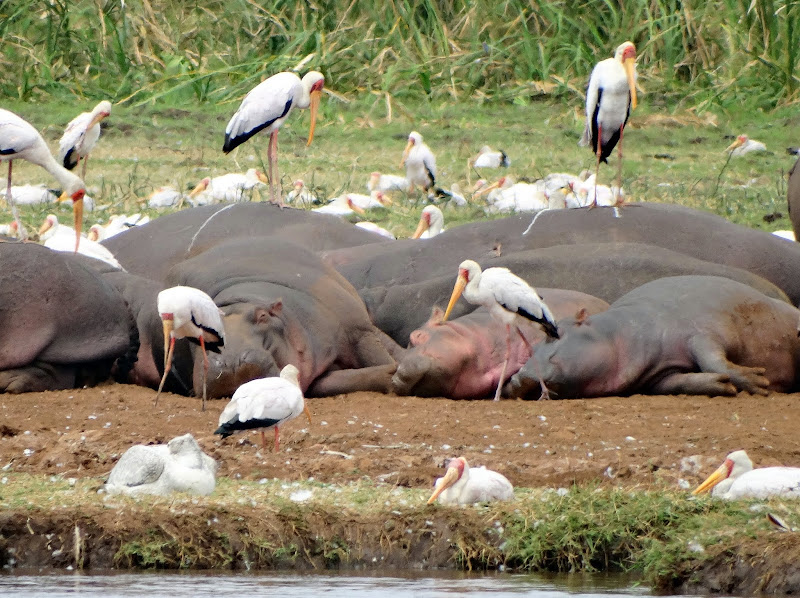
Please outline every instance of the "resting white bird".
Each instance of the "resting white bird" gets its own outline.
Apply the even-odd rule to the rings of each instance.
[[[155,189],[147,198],[147,203],[149,208],[158,208],[179,206],[183,202],[189,199],[188,195],[171,186],[162,186]]]
[[[409,183],[409,192],[413,192],[415,184],[426,191],[435,185],[436,181],[436,163],[435,156],[427,145],[423,141],[422,135],[416,131],[412,131],[409,135],[407,144],[403,154],[400,166],[405,165],[406,171],[406,177]]]
[[[393,240],[396,239],[395,235],[388,230],[372,222],[357,222],[355,226]]]
[[[622,145],[623,131],[631,110],[637,107],[635,59],[636,51],[634,44],[628,41],[618,47],[613,58],[605,59],[596,65],[591,74],[586,95],[586,122],[584,134],[579,144],[583,146],[590,145],[597,158],[595,176],[599,173],[600,162],[606,162],[617,143],[619,164],[617,188],[622,188]],[[622,202],[620,197],[617,202],[620,206]]]
[[[259,84],[248,93],[226,127],[223,151],[228,153],[257,133],[263,130],[271,136],[268,150],[270,190],[272,202],[283,206],[281,193],[277,193],[275,184],[279,179],[277,167],[277,140],[278,130],[294,108],[305,109],[310,107],[311,123],[307,145],[312,144],[318,107],[324,83],[324,76],[316,71],[310,71],[301,79],[294,73],[284,72],[274,75]]]
[[[558,339],[559,335],[552,312],[539,296],[535,289],[522,279],[510,272],[507,268],[491,267],[482,272],[479,264],[471,260],[465,260],[459,266],[458,276],[442,322],[447,320],[455,304],[462,293],[468,302],[486,307],[494,319],[506,325],[506,353],[494,399],[499,400],[510,355],[511,326],[514,322],[517,315],[540,324],[548,337]]]
[[[574,198],[567,198],[567,207],[574,208],[597,206],[612,207],[617,206],[620,198],[624,201],[625,191],[614,186],[600,185],[596,184],[596,176],[593,174],[584,181],[576,181],[568,184],[568,188],[574,194]]]
[[[74,207],[74,227],[76,232],[74,251],[77,252],[83,216],[83,204],[85,193],[85,187],[82,180],[59,164],[50,152],[43,138],[33,126],[19,116],[5,109],[0,109],[0,161],[9,161],[6,199],[9,203],[23,240],[27,235],[20,221],[11,191],[12,167],[14,159],[25,159],[42,167],[58,180],[64,189],[58,201],[71,199]]]
[[[513,487],[506,477],[499,473],[482,467],[478,468],[470,468],[465,458],[457,457],[449,461],[445,475],[436,480],[434,492],[426,503],[431,504],[438,498],[441,504],[463,505],[493,501],[503,501],[514,500]]]
[[[206,205],[218,202],[239,202],[247,200],[250,196],[248,192],[255,188],[266,184],[267,178],[261,171],[255,168],[251,168],[244,173],[229,173],[215,177],[204,177],[188,195],[188,200],[193,206]]]
[[[792,467],[770,467],[754,469],[752,462],[744,450],[739,450],[729,454],[721,466],[699,486],[692,492],[693,496],[711,490],[712,496],[729,500],[749,498],[757,498],[764,499],[776,496],[786,498],[800,498],[800,468]]]
[[[159,396],[171,367],[176,339],[185,338],[200,345],[204,360],[203,379],[203,397],[202,410],[204,410],[207,392],[207,374],[209,366],[206,350],[218,351],[219,346],[224,346],[224,329],[221,312],[210,296],[196,288],[184,286],[176,286],[160,291],[157,300],[157,308],[163,324],[164,344],[164,372],[157,393],[154,404],[157,404]]]
[[[486,201],[490,206],[501,198],[504,191],[511,188],[516,184],[513,178],[507,175],[499,178],[496,182],[489,184],[483,179],[479,179],[476,183],[473,189],[473,197],[477,197],[486,196]]]
[[[434,200],[437,198],[446,199],[448,204],[461,207],[465,206],[468,203],[466,199],[461,193],[461,189],[458,183],[452,183],[450,191],[437,187],[432,194],[429,195],[429,200]]]
[[[301,179],[297,179],[294,183],[293,188],[294,189],[287,194],[287,203],[289,204],[308,207],[309,206],[320,203],[318,198],[306,187],[304,181]]]
[[[39,237],[45,247],[55,251],[66,252],[76,252],[74,247],[76,231],[69,227],[59,223],[56,215],[50,214],[46,218],[39,230]],[[88,257],[100,260],[118,269],[124,269],[112,253],[104,246],[84,236],[80,236],[77,252]]]
[[[133,227],[144,225],[150,221],[150,217],[144,214],[137,213],[130,215],[114,215],[109,218],[108,224],[104,226],[97,224],[91,226],[87,236],[88,239],[94,241],[101,241],[114,236]]]
[[[219,427],[213,432],[225,438],[236,432],[260,428],[263,447],[267,447],[264,431],[274,427],[274,451],[279,452],[279,426],[305,412],[310,425],[311,415],[306,405],[299,381],[299,370],[293,364],[287,364],[281,371],[278,377],[271,377],[252,380],[240,386],[234,393],[231,400],[221,413],[219,419]]]
[[[173,492],[183,492],[199,495],[210,495],[215,487],[215,477],[218,467],[215,460],[203,452],[191,434],[187,434],[171,439],[167,445],[135,445],[128,449],[119,460],[110,473],[103,490],[109,494],[123,494],[134,495],[149,494],[165,496]]]
[[[17,222],[13,221],[11,223],[7,224],[0,225],[0,235],[5,235],[13,238],[17,238],[19,233]]]
[[[725,151],[730,152],[732,157],[739,157],[754,152],[762,152],[767,150],[766,146],[764,143],[750,139],[747,135],[739,135],[732,144],[727,147]]]
[[[479,152],[475,157],[470,159],[469,166],[476,168],[489,168],[510,167],[510,160],[506,153],[502,150],[495,151],[486,145],[481,148]]]
[[[367,189],[371,193],[375,191],[387,192],[394,191],[409,191],[409,180],[404,176],[385,174],[378,172],[372,172],[367,183]]]
[[[365,215],[365,210],[355,204],[349,195],[342,195],[331,200],[325,205],[311,210],[311,211],[322,214],[327,214],[337,216],[348,216],[354,213]]]
[[[83,160],[82,177],[85,178],[88,157],[99,138],[101,131],[100,122],[110,115],[112,104],[108,101],[101,101],[92,111],[82,113],[69,122],[59,144],[59,161],[67,170],[72,170],[77,166],[81,159]]]
[[[426,239],[434,237],[444,231],[444,217],[442,211],[437,206],[431,205],[427,205],[422,211],[418,226],[411,238],[414,239]]]
[[[31,185],[28,184],[20,186],[11,186],[11,196],[15,205],[34,205],[57,202],[59,196],[52,190],[48,189],[45,184]],[[2,190],[1,194],[4,199],[8,190]]]
[[[364,210],[375,208],[383,208],[390,207],[393,203],[390,198],[380,191],[376,191],[369,195],[354,193],[347,193],[346,196],[357,206]]]

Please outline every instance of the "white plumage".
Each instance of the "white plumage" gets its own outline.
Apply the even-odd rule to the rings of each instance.
[[[444,228],[444,216],[441,210],[437,206],[431,205],[427,205],[423,210],[416,230],[411,238],[416,239],[424,239],[431,238],[443,232]]]
[[[320,203],[318,198],[306,187],[304,181],[301,179],[297,179],[294,183],[293,188],[294,189],[287,194],[287,203],[293,205],[306,207]]]
[[[33,185],[28,184],[20,186],[11,186],[11,196],[15,205],[36,205],[48,203],[55,203],[58,199],[58,195],[44,184]],[[0,195],[5,198],[7,190],[0,191]]]
[[[500,150],[497,151],[493,150],[488,146],[483,146],[475,157],[471,159],[470,163],[473,168],[493,168],[506,167],[510,166],[510,160],[504,151]]]
[[[76,231],[70,227],[60,224],[55,215],[49,214],[46,218],[39,231],[39,237],[45,247],[55,251],[66,252],[75,252],[75,245]],[[79,236],[79,241],[77,252],[88,257],[100,260],[118,269],[123,269],[112,253],[104,246],[84,236]]]
[[[764,143],[750,139],[747,135],[739,135],[736,139],[726,150],[730,153],[732,157],[740,157],[752,152],[763,152],[767,149]]]
[[[445,476],[436,480],[434,492],[428,500],[428,504],[433,503],[438,497],[439,503],[451,505],[464,505],[482,502],[514,500],[513,487],[506,477],[499,473],[482,467],[478,468],[470,468],[465,458],[459,457],[450,460]]]
[[[406,172],[406,178],[409,183],[409,192],[413,191],[415,185],[420,187],[426,191],[435,185],[436,179],[436,163],[435,156],[427,145],[423,141],[422,135],[416,131],[412,131],[409,135],[407,145],[404,151],[400,166],[405,164]]]
[[[385,208],[392,205],[392,201],[382,191],[375,191],[369,195],[354,193],[347,193],[346,196],[355,205],[363,210],[375,208]]]
[[[382,174],[379,172],[372,172],[368,180],[367,188],[370,193],[377,191],[385,192],[396,191],[408,192],[409,188],[409,181],[405,176],[386,174]]]
[[[283,205],[280,192],[276,197],[275,183],[279,178],[277,171],[277,138],[278,130],[294,108],[305,109],[310,107],[311,115],[311,123],[308,141],[309,146],[313,138],[316,116],[321,93],[324,86],[324,76],[316,71],[310,71],[301,79],[294,73],[284,72],[274,75],[259,84],[248,93],[226,127],[223,151],[227,153],[259,132],[264,131],[270,135],[268,155],[269,163],[269,176],[272,201]]]
[[[275,452],[279,451],[279,426],[303,413],[311,420],[299,382],[299,370],[293,364],[288,364],[281,371],[278,377],[271,377],[252,380],[242,385],[235,391],[231,400],[219,416],[218,428],[215,432],[224,438],[236,432],[260,428],[263,445],[266,449],[265,429],[274,428],[275,440]]]
[[[155,400],[156,405],[171,366],[176,339],[185,338],[199,342],[203,356],[204,362],[203,385],[203,411],[205,407],[206,391],[206,379],[208,368],[206,349],[215,350],[224,344],[224,329],[221,312],[209,295],[199,289],[185,286],[175,286],[161,291],[157,298],[157,308],[163,323],[165,361],[163,374]]]
[[[59,161],[66,169],[73,170],[83,159],[82,176],[85,177],[87,160],[89,155],[99,138],[101,131],[100,122],[110,115],[112,104],[108,101],[101,101],[92,111],[81,113],[68,124],[59,143]]]
[[[355,226],[363,229],[377,234],[389,239],[394,240],[396,239],[395,235],[388,230],[372,222],[357,222]]]
[[[136,226],[144,225],[150,221],[150,217],[144,214],[138,213],[130,215],[114,215],[109,218],[108,224],[104,226],[99,224],[92,225],[86,237],[93,241],[101,241],[107,239]]]
[[[354,213],[365,214],[364,210],[355,204],[348,194],[331,199],[326,205],[310,210],[317,213],[343,217],[344,216],[348,216]]]
[[[215,487],[215,477],[218,465],[215,460],[203,452],[191,434],[171,439],[167,445],[136,445],[128,449],[119,460],[110,473],[103,490],[110,494],[123,494],[134,495],[149,494],[165,496],[173,492],[183,492],[200,495],[210,495]]]
[[[5,235],[10,237],[17,238],[19,233],[17,222],[13,221],[11,223],[7,224],[0,225],[0,235]]]
[[[249,192],[261,186],[265,186],[268,181],[267,177],[259,169],[251,168],[244,173],[229,173],[215,177],[204,177],[188,195],[188,201],[194,206],[208,205],[218,202],[242,202],[250,198]]]
[[[24,159],[43,167],[61,184],[63,193],[59,200],[72,199],[74,208],[74,226],[76,231],[75,246],[76,252],[79,240],[79,234],[82,226],[83,204],[85,186],[81,179],[59,164],[50,152],[43,138],[31,124],[8,110],[0,109],[0,161],[9,161],[6,199],[11,206],[14,218],[24,239],[26,233],[21,225],[11,191],[12,169],[13,159]]]
[[[729,500],[752,498],[766,499],[771,497],[800,498],[800,468],[788,467],[772,467],[753,469],[753,463],[743,449],[729,454],[721,466],[699,486],[692,493],[696,495],[712,489],[712,496]]]
[[[148,208],[157,208],[178,206],[184,201],[188,201],[188,195],[171,186],[163,186],[157,188],[147,197]]]

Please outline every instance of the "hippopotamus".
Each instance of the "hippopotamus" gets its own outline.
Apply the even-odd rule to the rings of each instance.
[[[102,381],[109,377],[115,361],[125,355],[131,346],[133,325],[123,298],[115,289],[73,255],[54,251],[33,243],[3,242],[0,246],[3,282],[0,288],[0,391],[15,393],[72,388]]]
[[[788,187],[787,192],[788,208],[789,214],[796,240],[800,240],[800,169],[798,166],[800,159],[798,159],[792,167],[789,173]]]
[[[536,346],[532,357],[506,385],[503,392],[512,396],[539,396],[540,382],[557,398],[592,397],[638,393],[664,394],[735,395],[739,390],[764,396],[770,391],[786,392],[795,388],[800,358],[800,340],[796,331],[800,311],[788,303],[770,298],[746,285],[723,277],[680,276],[662,278],[643,285],[614,302],[607,311],[588,317],[559,322],[560,340]]]
[[[388,285],[409,284],[455,272],[462,259],[473,259],[485,267],[497,265],[492,260],[520,250],[581,243],[629,242],[655,245],[702,260],[740,268],[763,277],[783,290],[795,304],[800,303],[800,245],[789,244],[774,235],[735,224],[713,214],[677,205],[633,203],[616,212],[611,208],[549,210],[540,213],[534,225],[524,234],[533,219],[528,215],[517,215],[504,219],[458,226],[425,241],[396,241],[389,245],[380,244],[368,247],[353,247],[327,251],[322,255],[358,289]],[[547,282],[551,286],[562,286]]]
[[[211,296],[224,314],[225,344],[219,355],[209,354],[208,398],[230,396],[242,384],[252,379],[277,375],[289,362],[298,368],[301,387],[309,396],[335,394],[359,390],[388,391],[396,364],[388,349],[400,349],[373,325],[359,296],[349,283],[315,254],[298,245],[267,237],[228,240],[174,266],[165,278],[167,286],[184,285],[199,288]],[[194,387],[200,389],[203,359],[195,359]]]
[[[608,242],[557,246],[517,252],[479,260],[482,267],[505,266],[535,287],[561,288],[586,293],[610,303],[646,282],[666,276],[695,274],[724,276],[745,283],[773,298],[787,300],[787,296],[777,287],[759,276],[738,268],[704,261],[652,245]],[[446,305],[457,271],[455,269],[445,275],[414,284],[385,286],[363,289],[359,291],[374,323],[402,346],[407,346],[410,332],[422,326],[433,305]],[[454,318],[470,312],[476,307],[463,300],[457,303],[453,311]]]
[[[172,266],[230,238],[233,234],[238,238],[264,236],[270,236],[294,242],[301,240],[305,248],[313,251],[383,242],[385,238],[377,234],[357,227],[336,217],[265,203],[236,203],[225,205],[219,204],[188,209],[159,217],[144,225],[133,227],[102,242],[115,256],[128,272],[162,281]]]
[[[410,346],[400,359],[392,380],[394,393],[401,395],[444,397],[455,399],[481,399],[493,396],[501,373],[506,340],[505,327],[494,320],[486,309],[482,308],[455,319],[442,322],[444,311],[435,306],[429,321],[410,335]],[[538,293],[557,319],[578,314],[596,314],[608,308],[608,303],[581,292],[539,288]],[[545,340],[547,336],[539,325],[524,318],[517,318],[516,326],[512,330],[510,359],[505,373],[508,378],[525,364],[531,355],[531,347]]]

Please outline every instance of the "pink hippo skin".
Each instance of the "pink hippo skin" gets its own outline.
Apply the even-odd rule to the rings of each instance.
[[[410,334],[410,346],[401,360],[392,381],[395,394],[446,397],[453,399],[476,399],[491,398],[498,384],[505,353],[505,326],[494,320],[484,308],[442,324],[443,311],[436,306],[429,321],[421,328]],[[540,288],[538,292],[557,318],[574,315],[583,309],[587,313],[598,313],[608,308],[607,302],[581,292]],[[540,326],[523,318],[517,318],[517,328],[512,329],[511,354],[507,370],[507,377],[517,372],[530,358],[531,348],[547,338]]]
[[[769,298],[748,286],[726,278],[701,276],[665,277],[645,284],[622,297],[605,312],[579,321],[560,321],[561,340],[536,347],[533,356],[505,387],[505,395],[535,398],[540,394],[539,380],[543,380],[552,398],[570,398],[626,395],[635,393],[712,395],[735,395],[739,390],[764,396],[770,391],[786,392],[795,388],[800,357],[800,341],[797,334],[799,310],[785,302]]]

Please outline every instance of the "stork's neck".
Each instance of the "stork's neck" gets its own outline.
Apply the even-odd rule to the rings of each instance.
[[[84,187],[83,181],[77,176],[62,166],[53,156],[48,149],[44,146],[46,150],[34,156],[28,157],[28,160],[39,165],[49,172],[61,185],[63,190],[70,195],[79,189]]]

